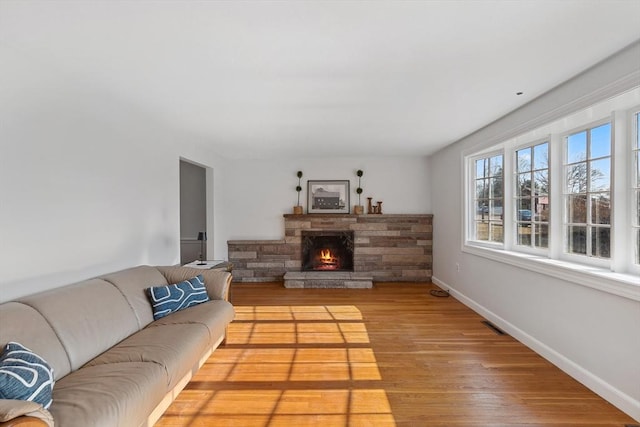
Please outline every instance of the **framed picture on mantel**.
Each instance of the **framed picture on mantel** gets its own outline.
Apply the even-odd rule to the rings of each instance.
[[[347,214],[350,212],[349,189],[350,180],[307,180],[307,194],[308,200],[307,209],[308,213],[340,213]]]

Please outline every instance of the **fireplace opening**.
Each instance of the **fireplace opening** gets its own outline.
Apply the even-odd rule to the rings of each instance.
[[[353,231],[309,231],[302,230],[302,271],[353,271],[354,239],[354,235]]]

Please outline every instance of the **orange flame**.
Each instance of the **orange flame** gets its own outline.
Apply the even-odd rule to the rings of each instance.
[[[332,255],[330,250],[328,249],[324,250],[321,250],[320,255],[321,260],[324,261],[330,261],[335,258]]]

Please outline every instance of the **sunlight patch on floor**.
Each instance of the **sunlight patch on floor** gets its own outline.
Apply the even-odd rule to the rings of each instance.
[[[205,420],[207,416],[215,417],[215,425],[270,426],[303,426],[307,425],[346,426],[366,425],[373,426],[396,426],[385,391],[380,389],[358,390],[306,390],[284,390],[258,391],[246,390],[202,391],[184,390],[185,397],[206,402],[206,409],[198,411],[198,420]],[[238,412],[237,408],[244,408],[243,412]]]
[[[355,306],[349,305],[336,305],[328,306],[322,305],[320,306],[249,306],[235,307],[236,311],[236,321],[259,321],[268,320],[272,321],[293,320],[332,320],[339,321],[362,320],[362,314]]]
[[[217,348],[163,418],[164,425],[265,427],[284,426],[396,426],[385,390],[375,386],[382,378],[361,312],[354,305],[330,306],[236,306],[236,320],[228,327],[227,346]]]
[[[343,344],[369,343],[369,338],[363,323],[347,324],[328,322],[327,323],[314,321],[313,323],[297,323],[265,322],[257,324],[250,322],[240,322],[229,324],[227,343],[229,345],[251,344],[255,345],[266,344]]]

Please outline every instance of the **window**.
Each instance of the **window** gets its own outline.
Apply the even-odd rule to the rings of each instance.
[[[549,193],[549,141],[516,150],[515,203],[516,245],[537,248],[548,248],[550,202]]]
[[[569,253],[601,258],[609,258],[611,242],[611,123],[606,123],[599,126],[587,129],[571,134],[566,138],[565,191],[565,251]]]
[[[465,200],[466,212],[463,251],[570,281],[582,285],[640,300],[640,86],[625,92],[611,96],[584,109],[519,133],[515,128],[510,139],[488,143],[476,152],[467,152],[464,158],[466,177]]]
[[[481,158],[475,160],[474,175],[475,190],[474,203],[475,208],[474,229],[474,239],[479,241],[498,242],[503,242],[503,154]]]
[[[632,199],[636,199],[632,203],[633,208],[632,211],[632,221],[633,235],[635,240],[634,249],[635,247],[634,262],[636,265],[640,265],[640,112],[634,114],[632,138],[633,138],[632,151],[633,182],[632,187],[633,195]]]

